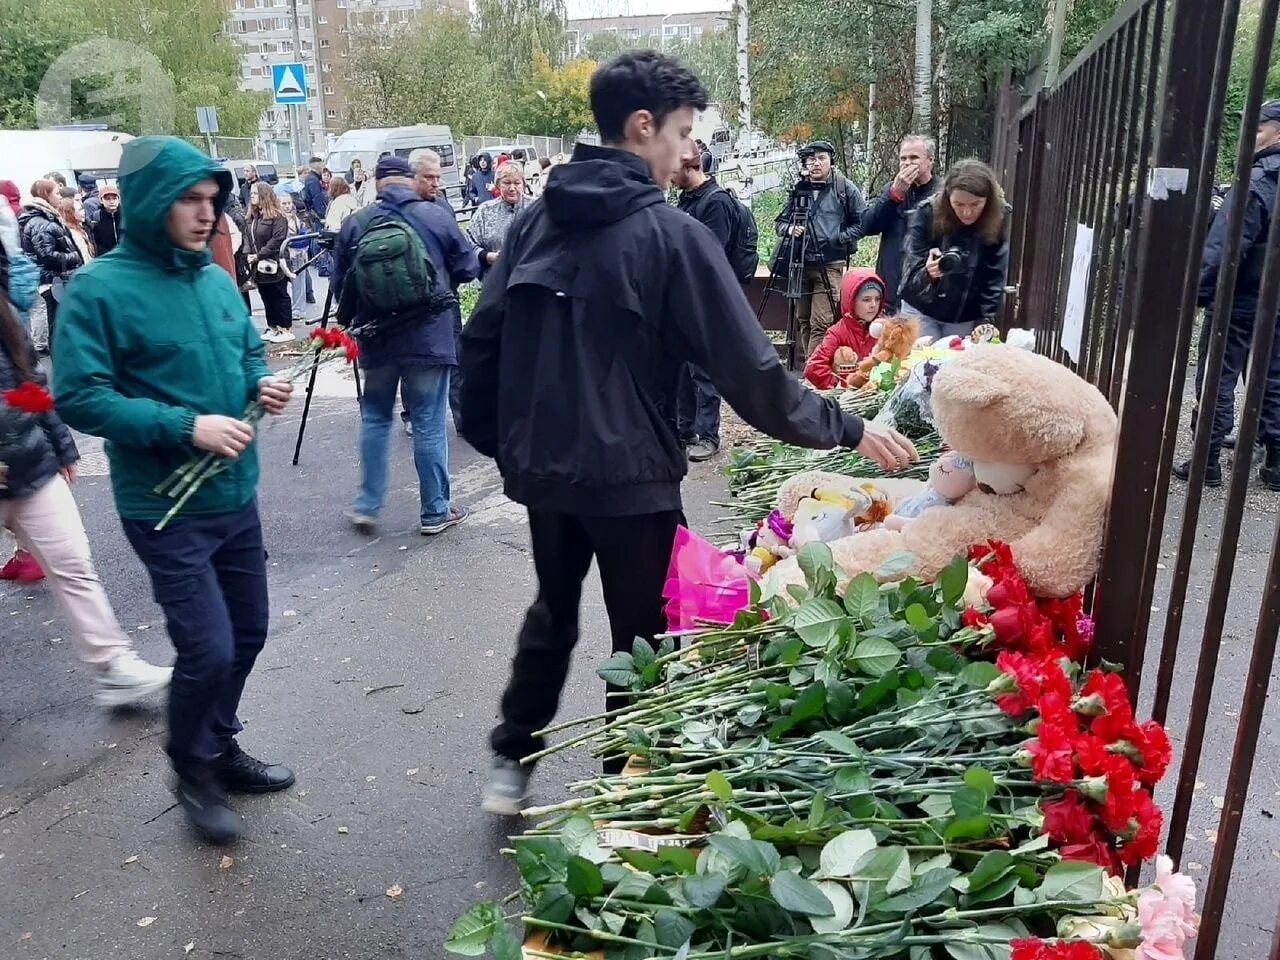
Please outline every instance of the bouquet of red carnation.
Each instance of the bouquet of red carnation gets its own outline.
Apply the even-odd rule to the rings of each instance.
[[[308,352],[303,359],[276,375],[277,379],[292,383],[300,380],[322,364],[341,359],[349,363],[355,361],[358,355],[358,348],[354,339],[339,327],[314,328],[307,342]],[[155,527],[158,532],[165,527],[197,491],[206,479],[225,469],[230,461],[214,453],[207,453],[189,461],[178,468],[163,482],[155,488],[155,492],[175,498],[175,503]],[[254,424],[262,419],[266,411],[260,401],[256,400],[249,404],[241,418],[246,423]]]
[[[14,388],[3,392],[3,398],[6,405],[22,412],[33,414],[40,414],[52,411],[54,407],[52,395],[44,386],[32,381],[24,381]]]

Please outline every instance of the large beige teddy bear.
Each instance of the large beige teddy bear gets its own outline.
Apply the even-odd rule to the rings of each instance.
[[[1010,544],[1019,568],[1036,595],[1064,597],[1084,587],[1096,573],[1110,492],[1117,417],[1099,391],[1059,363],[1008,345],[971,346],[939,369],[932,383],[932,408],[939,433],[948,447],[972,461],[979,486],[952,505],[928,508],[900,531],[881,529],[853,534],[830,544],[835,560],[848,576],[878,569],[892,555],[904,552],[913,555],[914,564],[893,577],[913,575],[932,580],[960,551],[993,538]],[[795,558],[780,562],[775,568],[784,583],[804,583]],[[791,483],[780,492],[780,503],[795,498]]]

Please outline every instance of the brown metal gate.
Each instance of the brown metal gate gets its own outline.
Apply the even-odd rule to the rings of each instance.
[[[1223,497],[1206,494],[1204,476],[1209,453],[1211,409],[1198,418],[1189,483],[1170,478],[1184,424],[1203,244],[1211,216],[1227,217],[1228,242],[1201,358],[1205,397],[1216,397],[1235,285],[1253,149],[1253,122],[1263,98],[1280,0],[1244,0],[1258,24],[1233,184],[1222,210],[1211,210],[1213,179],[1241,0],[1130,0],[1054,84],[1022,103],[1007,93],[999,104],[993,155],[1015,211],[1006,323],[1036,330],[1038,347],[1095,383],[1119,410],[1120,430],[1110,517],[1094,604],[1098,656],[1126,663],[1130,684],[1180,744],[1179,776],[1162,801],[1168,815],[1166,849],[1185,869],[1200,855],[1211,863],[1198,875],[1204,918],[1194,960],[1280,960],[1280,931],[1273,934],[1280,875],[1280,832],[1268,807],[1280,807],[1280,779],[1254,775],[1259,744],[1278,734],[1265,710],[1280,621],[1280,525],[1275,517],[1278,495],[1260,490],[1250,461],[1280,303],[1280,217],[1272,218],[1238,429],[1238,450]],[[1192,820],[1207,815],[1218,822],[1216,830],[1192,831]],[[1277,751],[1263,749],[1263,771]]]

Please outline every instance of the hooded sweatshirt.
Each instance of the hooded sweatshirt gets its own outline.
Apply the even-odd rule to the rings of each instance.
[[[60,307],[57,329],[55,391],[58,413],[74,429],[105,438],[118,512],[125,519],[158,520],[174,503],[153,489],[198,452],[191,443],[196,416],[210,414],[240,417],[257,394],[259,379],[270,372],[263,358],[263,346],[233,281],[212,260],[209,249],[194,251],[173,246],[165,225],[169,210],[187,188],[204,179],[214,178],[219,188],[214,212],[220,217],[233,184],[231,174],[190,145],[173,137],[142,137],[126,144],[121,160],[122,230],[121,245],[77,272]],[[256,445],[251,444],[227,469],[207,479],[181,511],[188,516],[230,514],[250,504],[259,478]]]
[[[21,194],[19,189],[13,181],[9,180],[0,180],[0,196],[7,200],[9,207],[16,218],[21,212]]]
[[[784,441],[809,447],[856,446],[862,438],[862,423],[792,379],[761,328],[712,231],[668,204],[641,157],[621,150],[578,144],[572,162],[552,168],[544,194],[513,224],[469,324],[463,329],[461,434],[483,454],[496,457],[508,497],[531,507],[584,516],[627,516],[681,509],[680,483],[688,464],[674,426],[676,383],[684,362],[702,367],[727,402],[752,425]]]
[[[842,279],[840,295],[841,317],[827,332],[822,342],[805,364],[804,375],[809,382],[820,389],[829,389],[840,385],[834,365],[834,353],[842,346],[850,347],[860,359],[865,359],[874,350],[877,340],[870,332],[869,325],[855,315],[854,306],[858,295],[866,285],[873,283],[879,286],[883,305],[886,292],[885,282],[870,268],[850,268]]]

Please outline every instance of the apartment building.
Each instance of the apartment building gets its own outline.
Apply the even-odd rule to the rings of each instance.
[[[613,35],[629,46],[651,46],[656,49],[664,49],[672,45],[694,40],[706,33],[727,29],[731,15],[724,10],[687,13],[599,17],[567,20],[568,55],[576,56],[587,52],[590,39],[597,35]]]
[[[301,61],[307,66],[309,82],[307,113],[314,147],[323,145],[325,109],[317,74],[315,26],[311,0],[296,0],[299,28],[300,50],[294,50],[290,0],[232,0],[227,32],[241,47],[241,88],[247,90],[272,91],[272,64]],[[259,137],[270,144],[289,143],[288,107],[270,105],[264,112],[259,123]]]

